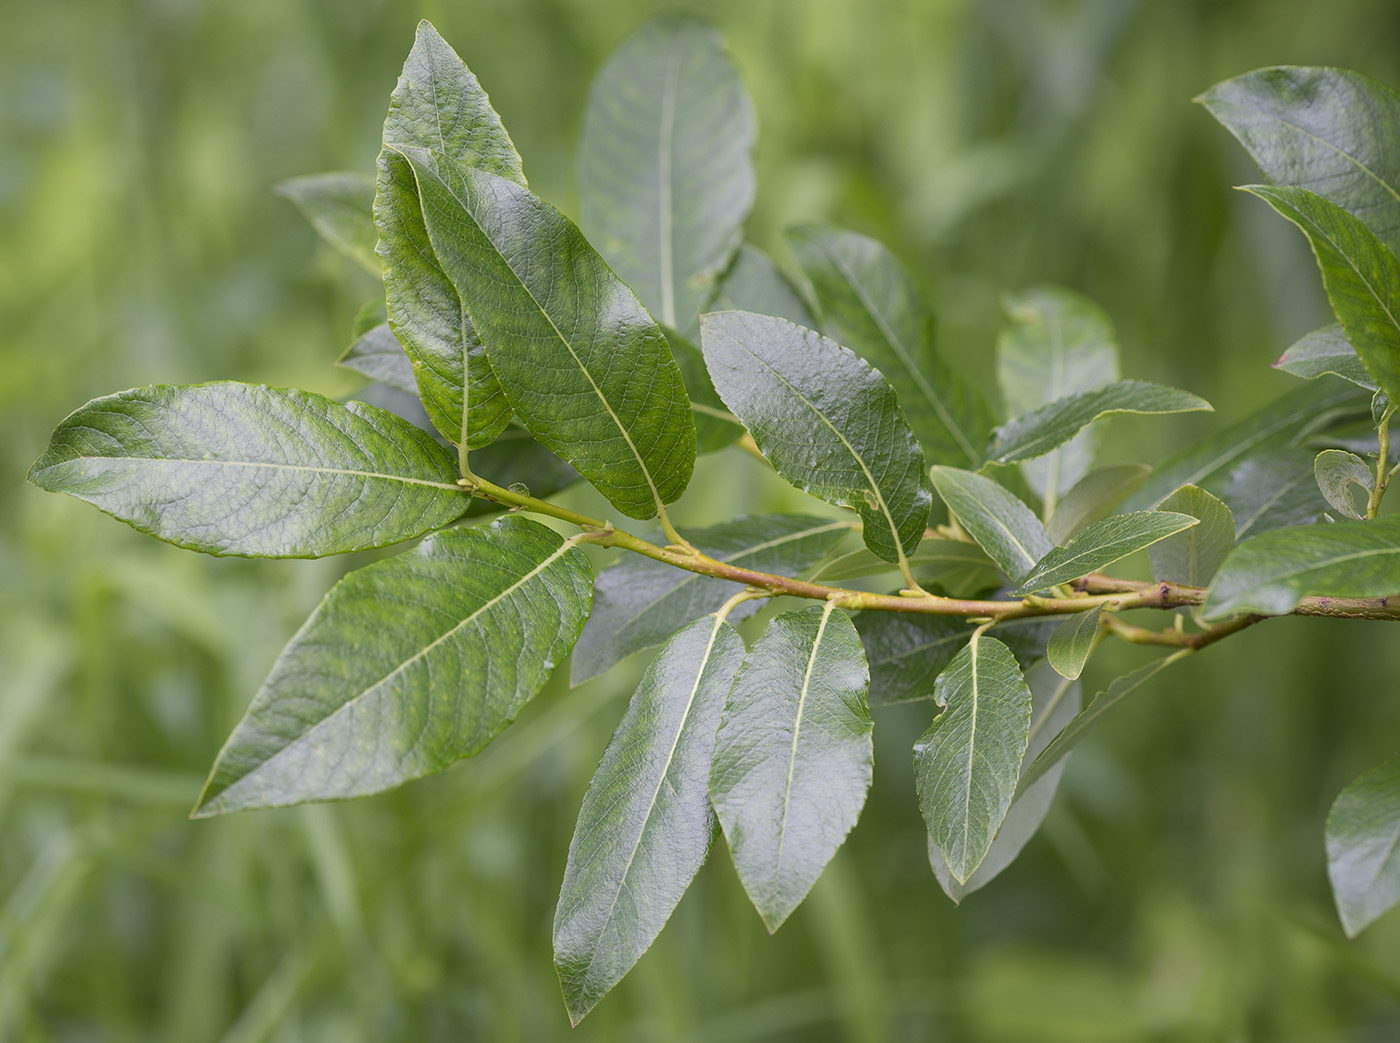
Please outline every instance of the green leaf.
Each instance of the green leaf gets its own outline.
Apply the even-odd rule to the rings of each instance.
[[[1197,411],[1212,411],[1208,402],[1188,392],[1144,381],[1120,381],[1101,389],[1073,394],[1011,421],[998,428],[986,454],[990,460],[1003,464],[1033,459],[1042,456],[1068,441],[1084,427],[1103,417],[1124,414],[1166,414]]]
[[[1246,185],[1245,190],[1259,196],[1304,232],[1313,248],[1332,308],[1367,372],[1392,400],[1400,399],[1400,260],[1361,220],[1335,204],[1304,189]]]
[[[953,879],[964,884],[981,863],[1011,804],[1029,734],[1032,695],[1010,650],[994,637],[974,637],[938,678],[935,697],[944,709],[914,746],[914,764],[919,804],[934,845],[942,856]]]
[[[1318,487],[1327,503],[1341,515],[1359,521],[1363,516],[1362,510],[1358,510],[1350,485],[1359,485],[1368,498],[1374,487],[1375,477],[1367,463],[1354,454],[1343,450],[1329,449],[1317,454],[1314,463],[1314,474]]]
[[[554,957],[572,1024],[576,1025],[625,974],[656,938],[707,857],[717,825],[709,800],[708,784],[715,737],[728,692],[746,652],[735,628],[718,618],[706,616],[675,634],[650,664],[604,754],[583,801],[571,845],[554,922]]]
[[[1217,576],[1203,608],[1203,619],[1212,620],[1247,611],[1271,616],[1290,613],[1305,595],[1323,595],[1337,597],[1384,597],[1400,593],[1400,519],[1382,518],[1366,521],[1342,521],[1266,532],[1240,544],[1226,561]]]
[[[1105,516],[1143,485],[1151,471],[1151,466],[1135,463],[1107,464],[1091,471],[1076,483],[1060,500],[1046,525],[1049,536],[1057,544],[1062,544],[1093,522]]]
[[[43,489],[75,495],[140,530],[180,546],[213,554],[264,557],[314,557],[385,546],[422,535],[460,517],[469,502],[457,482],[455,459],[425,432],[385,410],[355,402],[343,405],[304,391],[225,382],[191,386],[149,386],[91,401],[59,424],[47,449],[29,471],[29,480]]]
[[[381,273],[381,265],[375,249],[378,236],[372,213],[375,191],[374,180],[370,176],[348,172],[333,172],[294,178],[276,185],[276,191],[293,202],[323,239],[377,278]]]
[[[1348,340],[1340,323],[1334,323],[1306,335],[1292,346],[1274,363],[1273,367],[1309,380],[1328,374],[1335,375],[1374,392],[1378,388]]]
[[[1030,413],[1071,394],[1095,390],[1116,381],[1119,376],[1118,348],[1111,322],[1096,303],[1059,287],[1041,287],[1005,296],[1004,307],[1011,324],[1000,334],[997,346],[998,379],[1008,413],[1013,417]],[[1092,429],[1078,434],[1067,444],[1048,452],[1042,459],[1022,462],[1021,469],[1030,487],[1039,496],[1053,500],[1076,484],[1088,471],[1102,435]]]
[[[1149,548],[1153,577],[1158,580],[1202,587],[1207,586],[1236,544],[1236,531],[1234,518],[1226,504],[1199,487],[1187,485],[1176,491],[1161,502],[1160,509],[1193,517],[1199,520],[1199,524],[1162,540]]]
[[[655,645],[695,619],[714,611],[741,589],[743,585],[699,575],[639,555],[626,554],[621,562],[598,575],[591,617],[573,653],[571,683],[575,685],[599,675],[630,654]],[[687,533],[692,543],[710,557],[731,565],[795,578],[815,566],[851,530],[848,522],[805,515],[755,515]],[[738,621],[757,611],[758,602],[746,601],[730,612],[730,620]]]
[[[816,324],[806,304],[766,254],[751,244],[745,242],[739,249],[731,266],[721,280],[709,311],[738,310],[783,318],[808,328],[815,328]]]
[[[741,242],[742,226],[754,201],[755,179],[751,157],[756,131],[751,102],[719,32],[709,21],[673,12],[650,21],[616,51],[594,80],[585,110],[578,155],[578,184],[582,228],[611,267],[638,295],[659,321],[689,337],[695,334],[701,309]]]
[[[1013,801],[984,859],[965,883],[959,883],[953,878],[941,853],[930,837],[928,850],[931,866],[940,885],[956,905],[968,895],[985,886],[1011,864],[1038,829],[1052,804],[1064,766],[1063,762]],[[1030,740],[1022,760],[1023,772],[1080,708],[1080,686],[1059,676],[1042,661],[1026,672],[1026,680],[1032,694],[1031,729]]]
[[[333,587],[285,649],[217,759],[195,813],[199,817],[246,809],[350,797],[378,792],[437,771],[483,748],[541,687],[577,637],[589,610],[591,570],[584,553],[541,524],[512,516],[485,528],[463,527],[440,532],[406,553],[352,572]]]
[[[1063,547],[1052,547],[1022,581],[1020,588],[1013,593],[1018,596],[1058,585],[1091,573],[1183,530],[1199,524],[1198,519],[1186,514],[1163,511],[1144,511],[1110,516],[1090,525]]]
[[[695,427],[685,387],[662,330],[565,217],[517,183],[417,150],[405,152],[417,176],[426,224],[439,260],[451,277],[487,348],[492,366],[514,410],[538,441],[577,468],[618,510],[633,518],[648,518],[681,495],[690,479],[696,452]]]
[[[980,547],[972,543],[938,537],[926,537],[908,560],[911,566],[936,579],[945,574],[975,570],[985,572],[989,584],[994,585],[1000,576],[1000,572]],[[896,567],[863,547],[832,558],[825,562],[813,576],[813,581],[828,583],[882,573]]]
[[[384,147],[378,158],[374,212],[386,291],[388,321],[413,363],[424,407],[435,426],[454,444],[477,448],[491,442],[509,422],[511,409],[456,289],[438,259],[426,229],[414,173],[397,148],[434,149],[456,160],[525,185],[518,153],[474,76],[428,21],[418,24],[415,41],[391,98],[383,132]]]
[[[388,324],[384,323],[374,327],[360,337],[343,353],[336,364],[378,382],[416,396],[418,389],[411,362]]]
[[[1400,755],[1360,776],[1341,791],[1330,812],[1326,826],[1328,873],[1342,924],[1348,936],[1353,938],[1400,902]]]
[[[1047,660],[1058,674],[1069,680],[1078,679],[1093,647],[1103,605],[1099,604],[1087,611],[1071,615],[1056,627],[1049,640],[1047,648]]]
[[[1289,448],[1278,448],[1264,451],[1247,459],[1233,473],[1223,496],[1236,521],[1236,541],[1274,529],[1311,524],[1319,520],[1325,507],[1315,479],[1312,455],[1306,451]]]
[[[933,347],[933,317],[911,273],[885,246],[870,238],[827,225],[809,224],[788,229],[787,235],[795,256],[814,292],[826,335],[856,352],[900,389],[899,404],[931,462],[977,467],[983,460],[981,450],[993,422],[990,410],[975,388],[943,362]]]
[[[867,704],[868,675],[861,643],[849,618],[831,603],[777,616],[746,657],[731,688],[716,741],[709,791],[742,884],[770,932],[775,932],[806,895],[859,817],[873,774],[872,724]]]
[[[1256,70],[1216,85],[1198,99],[1243,144],[1270,182],[1312,190],[1364,220],[1392,249],[1400,250],[1400,93],[1360,73],[1323,67],[1279,67]]]
[[[690,399],[697,435],[697,451],[702,454],[727,447],[744,434],[744,428],[726,407],[713,387],[702,353],[699,348],[670,329],[664,330]]]
[[[1024,503],[992,479],[976,473],[944,466],[935,466],[930,470],[934,487],[962,526],[1012,580],[1020,581],[1054,546],[1041,523]]]
[[[1115,679],[1107,689],[1096,694],[1087,707],[1070,721],[1053,739],[1022,775],[1016,791],[1017,798],[1027,795],[1037,782],[1058,766],[1065,756],[1097,726],[1100,718],[1120,702],[1178,659],[1181,652],[1158,659],[1128,674]]]
[[[894,612],[866,611],[855,616],[855,625],[864,647],[870,675],[869,705],[873,707],[933,698],[937,678],[970,638],[972,630],[963,619],[956,617]]]
[[[720,397],[749,430],[761,451],[784,479],[826,502],[854,508],[861,516],[866,547],[888,561],[902,561],[915,550],[925,531],[932,503],[920,447],[897,405],[895,392],[879,373],[853,353],[830,340],[785,320],[743,312],[708,313],[701,327],[705,361]]]

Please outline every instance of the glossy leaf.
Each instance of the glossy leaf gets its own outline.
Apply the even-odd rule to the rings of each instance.
[[[864,523],[863,535],[868,549],[889,561],[901,561],[915,550],[926,528],[932,502],[919,445],[897,405],[894,390],[874,368],[848,350],[818,334],[781,319],[744,312],[708,313],[701,327],[705,360],[719,396],[750,431],[760,450],[784,479],[824,501],[856,509]]]
[[[1074,394],[1055,401],[1029,414],[1017,418],[1000,427],[987,451],[988,458],[999,463],[1012,463],[1036,458],[1067,442],[1083,428],[1101,418],[1123,414],[1166,414],[1212,410],[1208,402],[1188,392],[1142,381],[1120,381],[1100,389]]]
[[[911,613],[867,611],[855,616],[855,625],[864,647],[870,675],[869,703],[872,707],[933,698],[937,678],[972,635],[972,630],[962,618]]]
[[[1279,67],[1255,70],[1214,86],[1199,99],[1217,120],[1239,139],[1271,183],[1312,190],[1365,221],[1393,249],[1400,250],[1400,93],[1360,73],[1324,67]]]
[[[1228,505],[1204,490],[1188,484],[1161,501],[1160,510],[1195,517],[1200,523],[1157,542],[1148,549],[1154,579],[1200,587],[1207,586],[1234,547],[1236,540],[1235,522]]]
[[[1339,597],[1383,597],[1400,594],[1400,519],[1380,518],[1368,521],[1343,521],[1266,532],[1240,544],[1222,566],[1203,608],[1203,617],[1212,620],[1247,611],[1271,616],[1291,612],[1304,595],[1323,595]]]
[[[94,400],[67,417],[55,431],[49,446],[29,472],[29,480],[44,489],[72,494],[146,533],[184,547],[213,554],[265,557],[314,557],[384,546],[422,535],[460,517],[469,502],[458,484],[454,457],[426,433],[389,412],[357,402],[341,405],[309,392],[227,382],[191,386],[149,386]]]
[[[1325,824],[1328,871],[1339,915],[1348,937],[1354,937],[1400,902],[1400,757],[1394,757],[1350,783],[1338,796]]]
[[[1327,503],[1343,517],[1359,520],[1364,516],[1358,508],[1351,486],[1358,485],[1367,498],[1374,487],[1375,477],[1368,464],[1355,454],[1341,450],[1329,449],[1317,454],[1314,463],[1314,474],[1318,487]]]
[[[624,976],[656,938],[707,857],[717,826],[707,790],[715,737],[728,692],[745,654],[743,642],[730,624],[708,615],[675,634],[649,665],[595,773],[584,798],[571,845],[554,922],[554,956],[571,1021],[577,1025],[602,996]]]
[[[1053,544],[1040,521],[1028,507],[1006,489],[991,479],[977,473],[937,465],[930,470],[934,487],[962,526],[1010,578],[1019,582],[1052,548]]]
[[[666,329],[666,335],[690,399],[697,436],[697,452],[704,453],[719,450],[731,444],[744,434],[744,428],[724,404],[716,392],[705,365],[703,354],[699,348],[672,330]]]
[[[452,279],[489,352],[491,364],[515,412],[539,442],[570,463],[619,510],[633,518],[648,518],[681,495],[690,479],[696,452],[695,427],[685,387],[664,335],[631,291],[615,277],[570,221],[519,184],[438,156],[405,151],[417,177],[426,224],[439,260]]]
[[[378,236],[372,213],[375,190],[374,180],[370,176],[348,172],[332,172],[294,178],[279,184],[275,190],[293,202],[322,238],[377,278],[381,273],[380,261],[375,251]]]
[[[1063,547],[1052,547],[1021,582],[1017,595],[1056,586],[1095,571],[1198,523],[1197,519],[1188,515],[1164,511],[1153,511],[1114,515],[1090,525]]]
[[[1091,471],[1076,483],[1060,500],[1046,525],[1049,536],[1057,544],[1062,544],[1081,531],[1086,526],[1104,517],[1143,485],[1151,471],[1149,465],[1134,463],[1107,464]]]
[[[989,583],[995,583],[1000,574],[993,562],[979,546],[968,542],[937,537],[926,537],[909,559],[909,565],[924,574],[936,578],[947,573],[974,570],[984,572]],[[878,574],[897,567],[862,547],[832,558],[825,562],[812,577],[815,582],[832,583],[853,578]]]
[[[582,229],[610,266],[638,295],[659,321],[689,337],[697,331],[699,312],[740,244],[743,224],[755,197],[755,178],[751,156],[755,138],[755,121],[749,97],[716,27],[691,15],[667,14],[648,23],[617,50],[597,76],[590,91],[578,151],[578,184]]]
[[[715,296],[706,311],[738,310],[783,318],[802,326],[813,329],[817,325],[806,304],[765,253],[747,242],[739,248],[732,264],[720,282]]]
[[[935,698],[944,709],[914,746],[914,766],[920,807],[931,837],[954,880],[964,884],[981,863],[1011,804],[1030,730],[1031,693],[1010,650],[997,639],[983,635],[964,647],[937,680]]]
[[[693,620],[714,611],[742,589],[742,585],[689,572],[634,554],[626,554],[618,564],[599,573],[590,620],[573,652],[571,682],[576,685],[601,674],[628,655],[660,643]],[[795,578],[815,566],[850,530],[850,523],[806,515],[757,515],[740,517],[717,526],[687,531],[687,537],[699,549],[720,562]],[[741,602],[729,615],[736,622],[757,611],[758,601]]]
[[[742,884],[770,932],[775,931],[803,899],[856,822],[869,789],[873,765],[872,724],[867,705],[868,675],[861,643],[849,618],[830,603],[776,616],[745,659],[731,689],[716,741],[709,791]]]
[[[1251,185],[1245,189],[1263,199],[1302,230],[1313,247],[1332,308],[1367,372],[1392,400],[1400,400],[1400,259],[1358,218],[1325,199],[1303,189]]]
[[[544,526],[524,518],[505,518],[486,528],[462,527],[441,532],[406,553],[352,572],[333,587],[283,652],[218,757],[195,812],[197,816],[375,793],[432,773],[480,750],[516,716],[570,649],[588,613],[592,571],[584,554]]]
[[[432,149],[456,161],[525,184],[518,154],[479,84],[460,58],[427,21],[418,24],[415,41],[391,98],[383,132],[384,147],[378,158],[374,212],[387,299],[388,322],[412,360],[424,407],[433,423],[452,443],[476,448],[491,442],[507,425],[512,412],[457,290],[440,263],[427,232],[414,173],[398,148]]]
[[[1041,287],[1005,296],[1004,307],[1011,324],[999,335],[997,347],[998,380],[1009,416],[1026,415],[1069,395],[1098,389],[1119,379],[1118,349],[1112,325],[1101,309],[1088,299],[1059,287]],[[1043,458],[1022,463],[1021,469],[1032,490],[1038,495],[1052,500],[1072,487],[1088,472],[1101,437],[1098,431],[1090,430],[1076,434],[1070,442],[1046,453]]]
[[[795,256],[811,286],[820,311],[823,333],[865,359],[899,389],[899,405],[930,461],[977,468],[982,462],[982,448],[993,421],[990,410],[975,387],[945,364],[933,347],[933,318],[922,293],[907,269],[885,246],[867,237],[826,225],[806,224],[789,229],[787,235]]]
[[[1340,323],[1334,323],[1306,335],[1292,346],[1274,363],[1274,367],[1307,380],[1330,374],[1337,376],[1372,391],[1377,390],[1377,386],[1348,340]]]
[[[1274,529],[1310,524],[1321,519],[1325,506],[1315,479],[1312,454],[1302,450],[1282,447],[1258,453],[1241,463],[1231,476],[1223,497],[1236,520],[1236,541]]]
[[[411,362],[388,324],[384,323],[372,328],[357,339],[341,356],[336,364],[378,382],[416,396],[418,389]]]
[[[1058,674],[1069,680],[1078,679],[1094,645],[1103,605],[1099,604],[1087,611],[1071,615],[1058,625],[1050,637],[1047,649],[1048,662]]]

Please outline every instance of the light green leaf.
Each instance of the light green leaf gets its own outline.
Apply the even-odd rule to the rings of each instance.
[[[1234,518],[1226,504],[1199,487],[1187,485],[1168,496],[1159,506],[1162,511],[1175,512],[1197,518],[1201,523],[1153,544],[1149,549],[1154,579],[1200,587],[1207,586],[1235,545],[1236,533]]]
[[[315,557],[390,545],[444,526],[464,513],[469,502],[456,480],[455,459],[428,434],[387,411],[355,402],[343,406],[309,392],[227,382],[192,386],[149,386],[94,400],[64,419],[28,476],[40,488],[75,495],[140,530],[177,545],[213,554],[265,557]]]
[[[867,704],[868,675],[861,643],[849,618],[830,603],[776,616],[745,659],[732,686],[717,737],[709,792],[742,884],[770,932],[775,932],[806,895],[859,817],[873,774],[872,724]]]
[[[583,801],[571,845],[554,922],[554,957],[572,1024],[576,1025],[625,974],[656,938],[707,857],[717,824],[710,804],[708,784],[715,737],[728,692],[746,652],[732,625],[708,615],[675,634],[650,664],[604,754]]]
[[[958,883],[949,872],[947,864],[930,836],[928,850],[931,866],[940,885],[956,905],[968,895],[985,886],[1011,864],[1038,829],[1051,805],[1064,767],[1062,763],[1014,799],[984,859],[965,883]],[[1080,686],[1059,676],[1043,661],[1026,672],[1026,680],[1032,694],[1031,729],[1030,740],[1022,760],[1022,771],[1026,769],[1053,738],[1080,709]]]
[[[474,76],[428,21],[418,24],[415,41],[391,98],[383,132],[384,147],[378,159],[374,213],[387,298],[388,321],[412,361],[424,407],[435,426],[454,444],[476,448],[490,443],[508,424],[512,410],[493,372],[485,350],[453,284],[439,262],[425,226],[414,173],[397,148],[433,149],[456,161],[525,184],[518,153]]]
[[[1364,515],[1357,507],[1350,485],[1358,485],[1368,498],[1374,487],[1375,477],[1367,463],[1354,454],[1343,450],[1329,449],[1319,453],[1314,460],[1314,474],[1317,485],[1324,498],[1331,507],[1345,517],[1360,520]]]
[[[1274,363],[1274,367],[1307,380],[1329,374],[1337,376],[1372,391],[1378,390],[1375,382],[1368,373],[1339,323],[1334,323],[1306,335],[1292,346]]]
[[[199,817],[246,809],[350,797],[378,792],[437,771],[483,748],[541,687],[577,637],[588,611],[592,572],[584,554],[540,523],[512,516],[485,528],[465,527],[442,531],[406,553],[352,572],[334,586],[286,648],[217,759],[195,813]]]
[[[492,366],[515,412],[538,441],[577,468],[617,509],[633,518],[648,518],[681,495],[690,479],[696,452],[695,427],[685,387],[662,330],[565,217],[519,184],[438,156],[405,151],[418,180],[426,224],[438,258],[453,281],[489,353]]]
[[[944,466],[935,466],[930,470],[934,487],[962,526],[1010,578],[1018,581],[1029,573],[1036,563],[1050,551],[1053,545],[1041,522],[1024,503],[992,479],[976,473]]]
[[[1312,190],[1362,219],[1394,250],[1400,250],[1400,93],[1360,73],[1325,67],[1275,67],[1256,70],[1215,85],[1198,99],[1245,147],[1271,183]]]
[[[1246,185],[1245,190],[1259,196],[1304,232],[1313,247],[1330,303],[1348,339],[1374,382],[1393,400],[1400,399],[1400,260],[1361,220],[1335,204],[1304,189]]]
[[[1341,791],[1328,816],[1326,830],[1328,873],[1342,924],[1348,936],[1353,938],[1400,902],[1400,755],[1360,776]]]
[[[388,324],[384,323],[374,327],[360,337],[342,354],[336,364],[378,382],[416,396],[418,389],[411,362]]]
[[[571,682],[575,685],[599,675],[630,654],[655,645],[695,619],[712,612],[743,588],[741,584],[698,575],[639,555],[627,554],[618,564],[599,573],[591,616],[573,652]],[[811,569],[849,533],[852,523],[807,515],[752,515],[704,529],[688,531],[687,536],[696,547],[719,562],[794,578]],[[737,622],[758,610],[757,601],[746,601],[731,611],[730,619]]]
[[[734,310],[751,312],[782,318],[808,328],[815,328],[816,324],[806,304],[766,254],[751,244],[745,242],[739,249],[732,264],[721,280],[715,297],[706,311]]]
[[[1151,471],[1151,466],[1135,463],[1107,464],[1091,471],[1076,483],[1060,500],[1046,525],[1048,534],[1056,544],[1062,544],[1082,530],[1087,525],[1105,516],[1143,485]]]
[[[672,330],[664,330],[690,399],[697,435],[697,451],[701,453],[712,452],[726,447],[744,435],[744,428],[724,404],[716,392],[705,365],[703,354],[699,348]]]
[[[293,202],[322,238],[377,278],[381,273],[380,261],[375,251],[378,236],[372,213],[375,190],[373,178],[362,174],[347,172],[332,172],[294,178],[276,185],[276,191]]]
[[[799,488],[827,502],[853,508],[861,515],[867,548],[889,561],[903,561],[915,550],[925,531],[932,502],[920,448],[896,403],[896,394],[880,373],[850,351],[820,335],[785,320],[744,312],[722,312],[706,314],[701,330],[705,361],[720,397],[749,430],[761,451],[780,475]]]
[[[1063,547],[1052,547],[1021,582],[1017,595],[1053,587],[1093,572],[1185,529],[1198,525],[1198,519],[1189,515],[1164,511],[1147,511],[1113,515],[1090,525]]]
[[[1004,307],[1011,324],[999,335],[997,347],[998,380],[1008,414],[1015,417],[1030,413],[1069,395],[1098,389],[1119,379],[1118,347],[1110,320],[1096,304],[1080,295],[1058,287],[1041,287],[1005,296]],[[1031,489],[1044,499],[1053,500],[1076,484],[1088,471],[1102,434],[1092,429],[1078,433],[1068,443],[1047,453],[1042,459],[1024,461],[1020,467]]]
[[[895,612],[865,611],[855,616],[855,625],[864,647],[870,675],[869,703],[872,707],[933,698],[937,678],[970,638],[972,630],[962,618]]]
[[[988,458],[998,463],[1011,463],[1039,457],[1070,440],[1077,432],[1100,418],[1123,414],[1166,414],[1197,411],[1212,411],[1208,402],[1188,392],[1144,381],[1120,381],[1097,390],[1072,394],[999,427],[987,452]]]
[[[807,224],[789,229],[787,235],[796,258],[811,286],[821,314],[823,333],[859,354],[899,388],[899,405],[931,462],[976,467],[982,463],[982,447],[993,422],[991,412],[977,389],[943,362],[933,347],[933,316],[910,272],[885,246],[870,238],[827,225]]]
[[[1103,605],[1099,604],[1087,611],[1072,615],[1059,624],[1051,635],[1047,647],[1047,658],[1049,663],[1058,674],[1069,680],[1078,679],[1094,645]]]
[[[1369,598],[1400,594],[1400,519],[1380,518],[1367,521],[1344,521],[1268,531],[1240,544],[1225,562],[1217,576],[1203,608],[1203,619],[1212,620],[1244,612],[1274,615],[1290,613],[1305,595]]]
[[[650,21],[615,52],[593,82],[585,111],[578,155],[578,184],[582,228],[609,265],[638,295],[660,322],[692,338],[698,329],[699,312],[740,244],[743,224],[755,198],[755,178],[751,157],[756,131],[751,102],[717,28],[693,15],[670,13]]]
[[[1011,804],[1029,734],[1032,695],[1010,650],[997,639],[980,635],[963,648],[937,680],[935,698],[944,709],[914,746],[914,766],[920,807],[934,845],[941,854],[953,879],[964,884],[983,860]]]
[[[1315,479],[1312,455],[1305,451],[1289,448],[1276,448],[1254,455],[1241,464],[1232,475],[1223,497],[1236,520],[1236,542],[1272,529],[1311,524],[1320,519],[1325,506]]]
[[[999,570],[979,546],[968,542],[937,537],[926,537],[908,560],[912,567],[935,579],[947,574],[980,571],[984,573],[989,585],[994,585],[1000,576]],[[812,577],[813,581],[829,583],[882,573],[897,567],[862,547],[834,557],[823,563]]]

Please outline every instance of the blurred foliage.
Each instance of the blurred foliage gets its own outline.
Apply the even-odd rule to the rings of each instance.
[[[579,801],[640,664],[568,692],[562,674],[488,751],[440,776],[364,802],[187,822],[203,774],[281,645],[350,561],[256,563],[203,558],[150,541],[77,502],[25,487],[22,476],[60,416],[91,397],[138,384],[236,378],[348,394],[356,384],[331,366],[373,281],[323,248],[272,185],[297,173],[372,167],[386,100],[419,17],[431,17],[479,75],[516,139],[535,190],[572,211],[572,150],[588,78],[617,43],[659,6],[639,0],[422,0],[12,0],[0,36],[0,844],[0,1039],[169,1041],[548,1040],[1362,1041],[1400,1036],[1400,916],[1345,944],[1323,879],[1322,819],[1338,788],[1398,747],[1400,649],[1390,625],[1281,619],[1169,672],[1075,755],[1045,830],[1000,880],[955,910],[933,881],[912,789],[909,747],[929,708],[892,706],[878,715],[876,789],[852,840],[787,927],[768,939],[720,850],[655,948],[577,1032],[570,1034],[551,966],[549,922]],[[919,270],[938,308],[944,350],[988,388],[1002,291],[1056,281],[1096,298],[1118,322],[1131,374],[1187,387],[1216,403],[1216,416],[1118,420],[1110,456],[1151,461],[1291,386],[1267,364],[1327,314],[1304,240],[1230,185],[1258,179],[1242,150],[1189,99],[1218,80],[1265,64],[1338,64],[1400,86],[1400,25],[1392,0],[718,0],[710,5],[749,80],[760,119],[760,193],[751,235],[771,248],[786,222],[827,217],[884,239]],[[798,507],[796,496],[733,450],[704,460],[677,520],[707,524],[742,506]]]

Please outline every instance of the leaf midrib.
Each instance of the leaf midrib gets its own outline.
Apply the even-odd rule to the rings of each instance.
[[[206,466],[244,467],[361,477],[384,480],[447,490],[463,494],[467,491],[460,485],[370,471],[307,465],[285,464],[256,461],[243,461],[165,457],[109,456],[82,455],[45,467],[45,471],[77,461],[106,461],[148,463],[190,464]]]
[[[659,257],[662,321],[668,326],[676,328],[674,274],[674,217],[671,211],[673,205],[672,162],[676,96],[679,72],[679,51],[671,50],[667,55],[658,142],[658,163]]]

